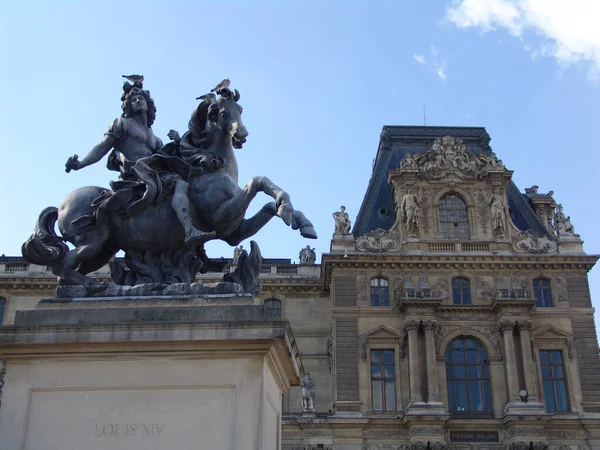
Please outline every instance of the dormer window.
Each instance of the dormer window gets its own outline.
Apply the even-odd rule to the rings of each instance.
[[[459,240],[468,240],[470,236],[469,231],[468,216],[466,203],[456,194],[447,194],[440,199],[439,206],[439,214],[440,230],[441,234],[444,239]]]

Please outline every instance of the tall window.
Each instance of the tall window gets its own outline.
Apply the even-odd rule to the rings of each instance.
[[[371,302],[371,306],[389,306],[389,288],[387,280],[382,278],[376,278],[371,280],[370,286]]]
[[[536,307],[552,307],[552,299],[550,281],[551,280],[541,278],[533,280],[533,286],[534,294],[536,301]]]
[[[371,373],[372,395],[372,409],[375,411],[396,411],[395,367],[394,350],[371,350],[370,354],[371,358]]]
[[[3,322],[6,305],[6,299],[2,297],[0,297],[0,324],[1,326]]]
[[[266,300],[264,303],[266,316],[272,318],[281,318],[281,301],[280,301],[276,299],[269,299],[271,300]]]
[[[449,409],[451,413],[463,413],[474,414],[491,412],[491,398],[489,370],[486,352],[478,342],[470,338],[462,337],[453,341],[446,350],[446,368]]]
[[[470,283],[468,279],[462,278],[453,278],[452,281],[453,303],[456,304],[471,304],[470,287]]]
[[[448,194],[440,199],[439,208],[440,230],[443,237],[447,239],[469,239],[469,232],[467,208],[465,202],[458,196],[454,194]]]
[[[569,411],[566,381],[561,351],[557,350],[540,351],[540,361],[542,374],[542,378],[546,404],[548,412],[560,412]]]

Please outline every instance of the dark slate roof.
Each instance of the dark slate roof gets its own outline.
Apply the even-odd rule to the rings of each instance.
[[[377,228],[390,229],[396,220],[396,214],[392,187],[388,183],[387,179],[389,171],[397,168],[401,160],[409,153],[422,153],[430,149],[434,140],[448,135],[461,139],[466,143],[468,150],[476,154],[491,152],[490,137],[484,127],[442,127],[420,126],[384,126],[381,137],[371,177],[353,231],[354,236],[360,236]],[[519,229],[524,230],[531,229],[540,233],[548,234],[529,204],[527,197],[519,191],[515,184],[511,181],[507,188],[508,201],[512,220]]]

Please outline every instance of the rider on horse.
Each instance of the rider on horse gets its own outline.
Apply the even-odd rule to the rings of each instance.
[[[189,165],[180,158],[163,154],[159,152],[163,147],[161,140],[155,136],[151,127],[156,117],[156,108],[149,92],[143,89],[142,82],[138,78],[133,85],[125,81],[123,88],[122,102],[123,115],[113,122],[102,141],[98,144],[80,161],[76,154],[66,161],[66,171],[78,170],[97,162],[112,149],[107,162],[108,169],[120,172],[120,180],[111,184],[112,191],[104,191],[100,197],[94,201],[94,215],[80,217],[74,222],[81,229],[110,221],[113,215],[118,213],[132,215],[141,210],[170,198],[170,204],[185,232],[185,243],[192,248],[214,237],[214,233],[203,232],[195,227],[192,221],[188,193],[187,173]],[[178,133],[172,130],[169,134],[170,138],[178,137]]]

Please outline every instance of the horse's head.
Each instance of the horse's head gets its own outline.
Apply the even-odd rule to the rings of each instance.
[[[232,91],[227,88],[222,88],[217,92],[220,96],[216,101],[212,102],[208,108],[207,120],[223,133],[229,135],[234,148],[241,148],[245,142],[248,135],[248,132],[242,122],[241,115],[243,110],[241,106],[237,103],[240,97],[240,93],[236,90]]]

